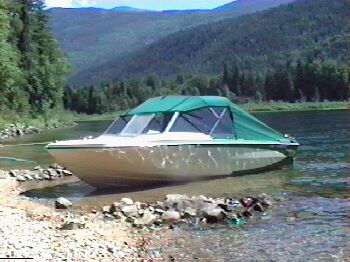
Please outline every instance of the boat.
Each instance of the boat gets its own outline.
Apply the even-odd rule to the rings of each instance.
[[[97,188],[145,185],[166,182],[182,182],[223,177],[227,176],[258,172],[276,167],[294,158],[299,144],[295,139],[282,134],[268,126],[236,105],[226,98],[214,96],[165,96],[150,99],[116,119],[103,134],[95,138],[64,141],[57,141],[48,145],[47,149],[57,162],[72,171],[83,181]]]

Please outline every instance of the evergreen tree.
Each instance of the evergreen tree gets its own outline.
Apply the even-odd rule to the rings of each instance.
[[[0,0],[0,95],[0,110],[6,108],[15,110],[21,112],[25,111],[28,105],[27,104],[25,94],[22,88],[26,84],[25,80],[24,75],[21,70],[19,65],[20,61],[20,57],[15,47],[12,46],[9,42],[10,30],[11,30],[9,21],[8,12],[9,11],[4,1],[5,0]]]

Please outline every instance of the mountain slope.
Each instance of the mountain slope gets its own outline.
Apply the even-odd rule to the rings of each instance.
[[[278,6],[278,5],[285,4],[292,2],[294,1],[292,0],[287,0],[283,1],[277,0],[238,0],[233,2],[232,2],[214,9],[215,10],[219,11],[228,10],[239,10],[243,12],[252,12],[261,11]]]
[[[170,35],[151,45],[123,58],[111,60],[104,64],[81,73],[73,80],[77,83],[81,83],[114,80],[112,79],[138,77],[148,75],[156,75],[166,77],[173,76],[180,73],[199,73],[210,74],[222,72],[224,64],[236,63],[243,69],[256,71],[271,68],[292,59],[304,59],[308,57],[324,59],[334,59],[341,63],[346,63],[349,46],[347,35],[349,31],[347,21],[349,9],[346,0],[317,0],[311,1],[301,0],[293,4],[276,8],[260,13],[200,26]]]
[[[54,8],[49,10],[50,26],[61,47],[67,55],[72,66],[73,71],[73,75],[91,67],[98,65],[107,61],[112,58],[116,59],[126,54],[148,45],[172,33],[192,27],[233,17],[249,12],[254,12],[255,8],[240,10],[240,6],[234,5],[233,8],[227,8],[223,11],[200,11],[196,10],[190,11],[150,12],[121,12],[110,10],[87,8],[70,9],[60,8]],[[273,0],[276,6],[289,0]],[[240,4],[252,0],[239,0]],[[259,8],[265,8],[263,3]]]
[[[125,12],[155,12],[151,10],[141,9],[135,8],[127,6],[117,6],[119,7],[115,7],[111,9],[108,9],[112,11]]]

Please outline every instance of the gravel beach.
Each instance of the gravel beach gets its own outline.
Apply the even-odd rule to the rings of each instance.
[[[8,177],[0,179],[0,247],[0,258],[30,258],[37,261],[129,261],[138,257],[138,248],[137,239],[129,237],[131,229],[124,224],[112,220],[107,222],[102,220],[98,214],[90,214],[78,217],[67,211],[56,211],[54,207],[50,208],[39,203],[34,202],[20,196],[21,188],[18,182],[13,178]],[[81,228],[66,230],[61,229],[65,221],[76,223],[81,226]]]
[[[135,202],[129,198],[123,198],[106,206],[96,208],[95,212],[82,212],[74,209],[74,203],[63,197],[56,199],[55,203],[47,203],[39,202],[20,194],[34,186],[53,186],[59,183],[76,179],[72,173],[60,166],[54,165],[47,169],[37,167],[32,170],[22,170],[0,171],[0,243],[1,247],[0,258],[17,258],[38,261],[125,261],[144,260],[148,261],[173,259],[168,253],[158,252],[164,243],[161,241],[163,236],[170,236],[172,231],[185,225],[207,225],[224,222],[228,223],[239,224],[252,216],[257,215],[271,205],[271,201],[267,195],[256,198],[245,198],[238,200],[227,198],[212,198],[201,195],[197,196],[191,196],[183,194],[170,194],[162,201],[157,201],[153,203]]]

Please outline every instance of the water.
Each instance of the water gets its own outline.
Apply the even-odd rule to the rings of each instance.
[[[27,144],[35,143],[52,142],[56,140],[60,140],[75,139],[84,136],[95,136],[99,135],[110,125],[111,121],[102,121],[98,122],[82,122],[78,125],[68,128],[57,129],[45,132],[38,135],[30,135],[17,138],[5,143],[6,145]],[[14,169],[18,169],[33,168],[33,161],[37,165],[47,166],[54,163],[54,159],[46,152],[44,145],[38,145],[36,146],[31,146],[0,148],[0,168],[5,170]],[[27,160],[25,161],[15,161],[15,159],[22,160]]]
[[[314,112],[261,113],[256,115],[261,119],[279,131],[295,136],[302,145],[299,151],[294,165],[267,173],[221,179],[182,185],[168,186],[133,192],[107,192],[111,194],[95,193],[93,189],[80,182],[63,185],[48,189],[32,190],[29,195],[39,198],[63,196],[70,197],[76,201],[79,211],[110,203],[123,196],[130,196],[137,200],[150,201],[163,198],[168,193],[204,194],[214,196],[240,196],[253,195],[264,192],[282,200],[260,220],[240,228],[233,226],[222,225],[204,229],[190,226],[186,229],[180,228],[163,236],[168,239],[169,245],[164,245],[162,252],[184,260],[191,260],[195,258],[220,259],[227,261],[302,261],[310,260],[319,261],[344,261],[350,258],[349,235],[350,219],[350,116],[348,111],[312,111]],[[95,135],[101,132],[108,126],[109,122],[85,122],[73,128],[51,131],[44,134],[16,139],[10,143],[30,143],[81,137],[85,135]],[[0,149],[0,157],[11,157],[34,161],[44,165],[54,162],[41,145],[36,147],[6,148]],[[0,160],[0,168],[33,167],[32,163]],[[179,239],[184,243],[181,248],[177,248]]]

